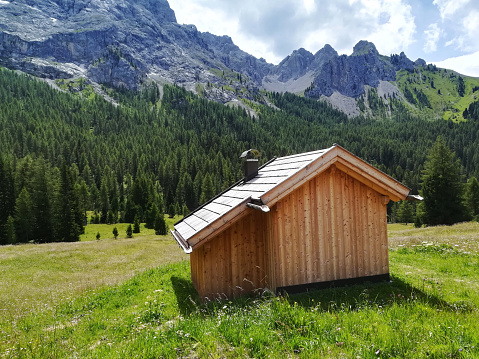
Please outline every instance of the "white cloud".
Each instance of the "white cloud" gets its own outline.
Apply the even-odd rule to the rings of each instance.
[[[472,9],[461,19],[456,21],[459,25],[458,35],[446,42],[445,46],[453,46],[457,50],[468,52],[476,51],[479,47],[479,10]]]
[[[263,57],[271,62],[277,63],[294,50],[303,47],[314,53],[328,43],[340,53],[349,53],[357,42],[364,39],[374,42],[380,53],[388,54],[407,50],[408,46],[413,43],[416,29],[415,21],[410,5],[405,4],[406,0],[341,0],[331,1],[305,0],[285,0],[267,1],[245,0],[238,2],[219,0],[168,0],[175,12],[179,23],[194,23],[200,31],[208,31],[217,35],[229,35],[240,48],[258,57]]]
[[[392,53],[404,51],[415,41],[416,26],[411,6],[406,4],[401,0],[386,0],[384,1],[376,1],[377,5],[371,8],[365,7],[369,13],[370,20],[375,22],[375,27],[374,31],[367,35],[368,40],[374,42],[379,52],[388,55]],[[383,19],[388,19],[385,23]],[[365,6],[366,4],[363,0]]]
[[[435,62],[436,65],[442,68],[452,69],[464,75],[479,77],[479,51],[468,55],[450,58],[443,61]]]
[[[303,0],[303,4],[304,8],[308,14],[313,13],[317,8],[316,4],[314,0]]]
[[[452,16],[458,11],[464,8],[470,1],[471,0],[434,0],[432,3],[438,7],[442,18],[444,19]]]
[[[441,30],[436,22],[433,24],[429,25],[428,29],[424,31],[425,37],[425,44],[423,50],[427,53],[434,52],[437,50],[437,46],[439,39],[441,35]]]

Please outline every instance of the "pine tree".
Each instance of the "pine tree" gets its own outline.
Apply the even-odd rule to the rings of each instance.
[[[133,233],[140,233],[140,220],[137,215],[134,220]]]
[[[155,225],[154,227],[156,236],[157,235],[166,235],[168,230],[168,226],[167,225],[163,214],[159,213],[158,213],[156,218],[155,221]]]
[[[190,212],[190,211],[186,205],[187,204],[184,204],[182,210],[182,214],[184,217],[188,215]]]
[[[119,232],[118,234],[118,230],[117,227],[114,227],[112,233],[114,237],[114,239],[117,239]]]
[[[150,229],[154,228],[155,221],[159,213],[160,213],[158,207],[154,202],[150,207],[146,214],[146,220],[145,227]]]
[[[133,233],[131,224],[129,224],[126,230],[127,239],[128,238],[132,238],[133,236],[133,234],[131,233]]]
[[[171,203],[168,208],[168,212],[169,218],[174,218],[176,214],[176,206],[172,203]]]
[[[401,201],[397,210],[397,221],[401,223],[405,223],[406,225],[414,221],[414,217],[413,208],[411,203],[406,201]]]
[[[471,217],[478,221],[479,219],[479,181],[475,177],[471,177],[468,181],[466,187],[466,193],[465,197],[466,205],[470,213]]]
[[[99,239],[100,241],[101,236],[99,232],[97,232],[96,237],[97,242]]]
[[[49,176],[49,171],[44,160],[39,158],[33,165],[31,185],[31,191],[32,203],[34,214],[34,222],[33,241],[43,243],[52,241],[53,237],[52,210],[52,191]]]
[[[101,213],[100,223],[108,223],[108,212],[110,209],[110,205],[108,193],[107,181],[105,178],[102,182],[100,190]]]
[[[109,210],[107,216],[106,223],[109,224],[113,224],[117,222],[117,218],[115,218],[115,215],[113,211],[111,210]]]
[[[34,228],[35,223],[31,197],[29,193],[26,188],[23,188],[20,193],[16,201],[15,210],[15,222],[16,234],[18,242],[22,243],[26,243],[32,240]]]
[[[7,222],[5,226],[6,239],[6,243],[9,244],[15,244],[17,243],[15,227],[15,222],[13,217],[11,216],[9,216],[7,220]]]
[[[421,193],[424,198],[420,205],[421,219],[422,223],[428,225],[453,224],[467,219],[466,209],[463,203],[464,186],[463,181],[462,168],[459,161],[446,145],[442,138],[439,136],[428,154],[422,178],[422,188]]]
[[[67,165],[64,162],[61,167],[60,175],[59,192],[57,197],[56,216],[55,222],[57,241],[68,242],[78,241],[80,236],[84,231],[84,213],[83,213],[80,205],[80,201],[75,190],[71,172]]]
[[[203,180],[201,189],[202,191],[200,197],[200,205],[203,204],[208,201],[213,197],[215,192],[211,176],[208,172],[204,177]]]
[[[123,217],[124,222],[128,223],[132,223],[133,222],[136,215],[136,207],[130,195],[126,201],[125,208],[124,219]]]
[[[7,164],[0,155],[0,245],[4,244],[8,244],[9,242],[6,236],[7,231],[3,228],[7,225],[8,218],[14,215],[15,204],[14,183],[12,172],[10,167],[8,163]]]

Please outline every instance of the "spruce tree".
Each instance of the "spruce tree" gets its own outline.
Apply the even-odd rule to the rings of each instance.
[[[4,227],[7,225],[8,218],[14,214],[15,202],[14,186],[14,182],[12,173],[10,165],[0,156],[0,245],[9,243],[6,235],[6,231]]]
[[[168,208],[168,212],[169,218],[174,218],[176,214],[176,208],[175,204],[171,203]]]
[[[31,185],[32,192],[31,193],[33,210],[34,212],[34,222],[33,241],[43,243],[53,241],[52,206],[52,190],[49,177],[49,170],[44,160],[42,159],[38,159],[33,166]]]
[[[140,233],[140,220],[137,215],[134,220],[133,233]]]
[[[158,213],[156,218],[155,221],[155,225],[154,227],[156,236],[157,235],[166,235],[168,230],[168,226],[167,225],[163,214],[159,213]]]
[[[5,226],[6,239],[6,243],[9,244],[15,244],[17,243],[15,227],[15,222],[13,217],[11,216],[9,216],[7,220],[7,222]]]
[[[406,201],[401,201],[399,204],[397,211],[397,221],[400,223],[404,223],[407,225],[408,223],[412,223],[414,221],[414,217],[413,208],[411,203]]]
[[[188,215],[190,212],[190,211],[186,204],[184,204],[182,208],[182,214],[184,217]]]
[[[60,187],[57,199],[56,220],[55,219],[57,241],[68,242],[78,241],[81,235],[84,231],[84,215],[81,208],[80,201],[75,190],[71,171],[65,163],[63,163],[60,172]]]
[[[474,218],[477,222],[479,219],[479,181],[474,177],[470,177],[466,185],[466,196],[465,194],[466,205],[472,218]]]
[[[202,191],[200,197],[200,205],[203,204],[208,201],[214,196],[215,190],[214,188],[212,179],[210,174],[208,173],[204,176],[201,189]]]
[[[112,233],[114,237],[114,239],[117,239],[119,232],[118,234],[118,230],[117,227],[114,227]]]
[[[154,203],[152,204],[151,204],[146,214],[146,220],[145,227],[150,229],[154,228],[155,222],[156,219],[160,212],[159,211],[158,206]]]
[[[15,225],[17,238],[18,242],[22,243],[26,243],[32,240],[35,222],[33,209],[31,197],[29,193],[26,188],[23,188],[20,193],[16,201],[15,210]]]
[[[108,193],[107,181],[103,178],[100,190],[101,213],[100,222],[103,223],[108,223],[108,212],[110,209],[110,205]]]
[[[424,199],[420,206],[422,223],[428,225],[453,224],[467,219],[467,215],[465,206],[463,202],[464,187],[463,182],[462,167],[459,161],[447,146],[442,138],[439,136],[428,154],[425,164],[425,168],[422,177],[422,188],[421,193]]]
[[[133,233],[131,224],[129,224],[126,230],[127,239],[128,238],[132,238],[133,236],[133,234],[131,233]]]

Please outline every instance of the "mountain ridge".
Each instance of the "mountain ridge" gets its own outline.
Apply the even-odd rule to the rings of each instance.
[[[12,0],[0,2],[0,65],[52,80],[63,80],[83,78],[95,84],[136,89],[150,82],[177,84],[209,99],[224,103],[243,99],[263,102],[262,90],[277,92],[291,92],[312,98],[325,100],[352,116],[362,112],[357,100],[367,94],[369,88],[373,88],[382,93],[386,101],[392,94],[401,92],[396,83],[397,74],[401,71],[412,73],[425,67],[427,63],[421,59],[412,62],[403,52],[389,56],[380,55],[373,43],[363,40],[356,44],[351,55],[340,55],[330,45],[326,45],[314,54],[302,48],[294,51],[277,65],[270,64],[263,59],[258,59],[242,50],[227,36],[220,36],[198,31],[194,25],[179,25],[174,12],[166,0],[35,0]],[[351,110],[346,110],[343,103]]]

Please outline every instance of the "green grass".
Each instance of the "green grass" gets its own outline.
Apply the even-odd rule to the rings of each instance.
[[[406,225],[402,224],[392,224],[388,225],[388,235],[390,248],[410,247],[417,245],[427,244],[444,245],[442,244],[453,246],[462,252],[479,253],[479,222],[467,222],[450,226],[443,226],[415,228],[413,224]]]
[[[153,231],[142,228],[141,232],[130,239],[125,238],[126,224],[114,225],[87,225],[81,242],[70,243],[31,244],[0,247],[0,324],[4,320],[9,321],[33,312],[50,310],[63,301],[69,300],[88,291],[121,282],[148,269],[187,258],[170,235],[164,236],[156,236]],[[119,230],[120,234],[117,240],[113,239],[112,229],[115,225]],[[101,233],[101,240],[96,241],[96,232]],[[174,220],[167,218],[167,222],[171,227]]]
[[[103,224],[88,224],[85,228],[85,232],[80,238],[81,241],[92,241],[96,240],[97,233],[100,233],[100,240],[105,239],[110,239],[114,237],[112,231],[115,226],[118,230],[119,234],[118,239],[126,238],[126,230],[129,224],[125,223],[118,223],[116,224],[107,225]],[[140,225],[140,234],[133,234],[134,239],[136,237],[148,235],[152,236],[156,235],[154,229],[145,228],[145,224],[144,223]],[[170,218],[167,216],[164,217],[169,228],[173,228],[174,223],[176,223],[181,217],[177,216]],[[89,219],[91,215],[90,213]]]
[[[479,86],[479,78],[463,76],[465,84],[465,93],[464,97],[460,97],[457,91],[456,82],[458,74],[452,71],[444,72],[443,68],[435,72],[423,69],[418,73],[410,73],[405,70],[398,71],[397,75],[396,82],[402,92],[406,87],[414,94],[415,88],[424,92],[428,99],[432,108],[420,108],[417,106],[411,110],[418,115],[426,118],[459,121],[464,121],[462,114],[465,109],[473,102],[477,99],[478,92],[472,93],[473,86]],[[434,84],[434,89],[431,85],[432,80]],[[438,88],[442,92],[438,95]]]
[[[5,358],[187,358],[297,358],[479,358],[479,257],[477,252],[466,253],[461,246],[461,238],[469,238],[477,228],[475,224],[462,224],[457,226],[420,229],[414,229],[410,226],[393,225],[388,228],[392,246],[390,253],[391,282],[332,289],[285,297],[276,297],[266,293],[230,301],[201,303],[191,283],[188,260],[145,271],[121,283],[88,291],[64,300],[48,311],[37,310],[9,321],[2,321],[0,329],[0,357]],[[429,236],[434,237],[435,243],[422,241]],[[83,242],[83,244],[99,244],[100,242]]]

